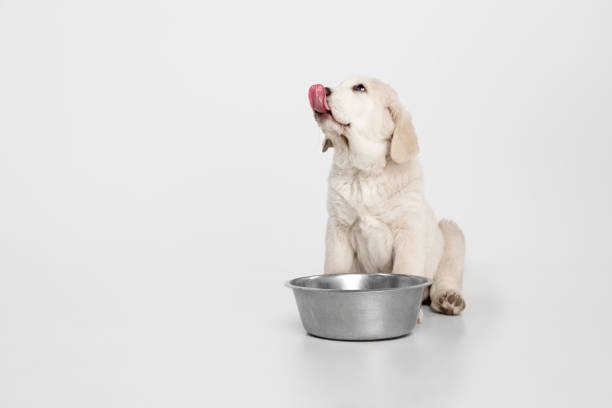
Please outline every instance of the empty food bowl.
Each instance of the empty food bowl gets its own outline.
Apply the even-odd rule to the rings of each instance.
[[[308,333],[318,337],[341,340],[375,340],[399,337],[408,334],[414,329],[418,316],[424,289],[431,284],[430,280],[424,277],[396,274],[332,274],[302,277],[291,280],[286,285],[293,290],[303,326]]]

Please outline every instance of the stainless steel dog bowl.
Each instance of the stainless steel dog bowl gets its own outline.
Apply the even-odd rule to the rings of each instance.
[[[308,333],[319,337],[342,340],[373,340],[399,337],[410,333],[415,327],[424,289],[431,284],[430,280],[422,277],[394,274],[338,274],[336,275],[319,275],[297,278],[287,282],[287,286],[293,290],[303,326]]]

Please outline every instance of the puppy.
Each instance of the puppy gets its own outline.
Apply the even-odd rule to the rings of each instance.
[[[424,276],[433,280],[431,288],[425,292],[423,301],[430,300],[432,309],[442,314],[457,315],[467,306],[461,294],[465,248],[464,234],[454,222],[446,220],[437,221],[433,212],[424,197],[423,176],[418,157],[419,149],[417,138],[410,116],[401,105],[395,91],[387,83],[371,78],[347,79],[335,88],[313,85],[309,91],[309,99],[316,121],[324,133],[323,152],[333,146],[334,156],[328,182],[328,217],[324,270],[326,274],[351,273],[391,273]]]

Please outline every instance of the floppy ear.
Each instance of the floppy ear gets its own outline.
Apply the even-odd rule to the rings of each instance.
[[[388,107],[395,125],[391,141],[390,152],[391,159],[395,162],[400,164],[408,161],[411,157],[416,156],[419,152],[419,147],[415,131],[409,114],[397,101]]]
[[[322,152],[326,152],[327,151],[329,147],[333,147],[333,144],[330,139],[326,138],[322,147]]]

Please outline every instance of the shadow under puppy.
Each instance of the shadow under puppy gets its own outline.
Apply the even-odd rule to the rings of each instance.
[[[344,81],[335,88],[313,85],[309,91],[309,99],[316,121],[324,133],[323,153],[333,146],[334,156],[328,182],[328,215],[324,271],[326,274],[347,273],[391,273],[424,276],[433,280],[431,288],[425,292],[423,301],[431,300],[431,308],[440,313],[455,315],[461,313],[466,304],[461,293],[465,250],[464,236],[459,227],[450,220],[437,221],[431,208],[424,199],[423,176],[418,156],[419,149],[416,135],[410,116],[400,103],[396,93],[387,83],[371,78],[352,78]]]

